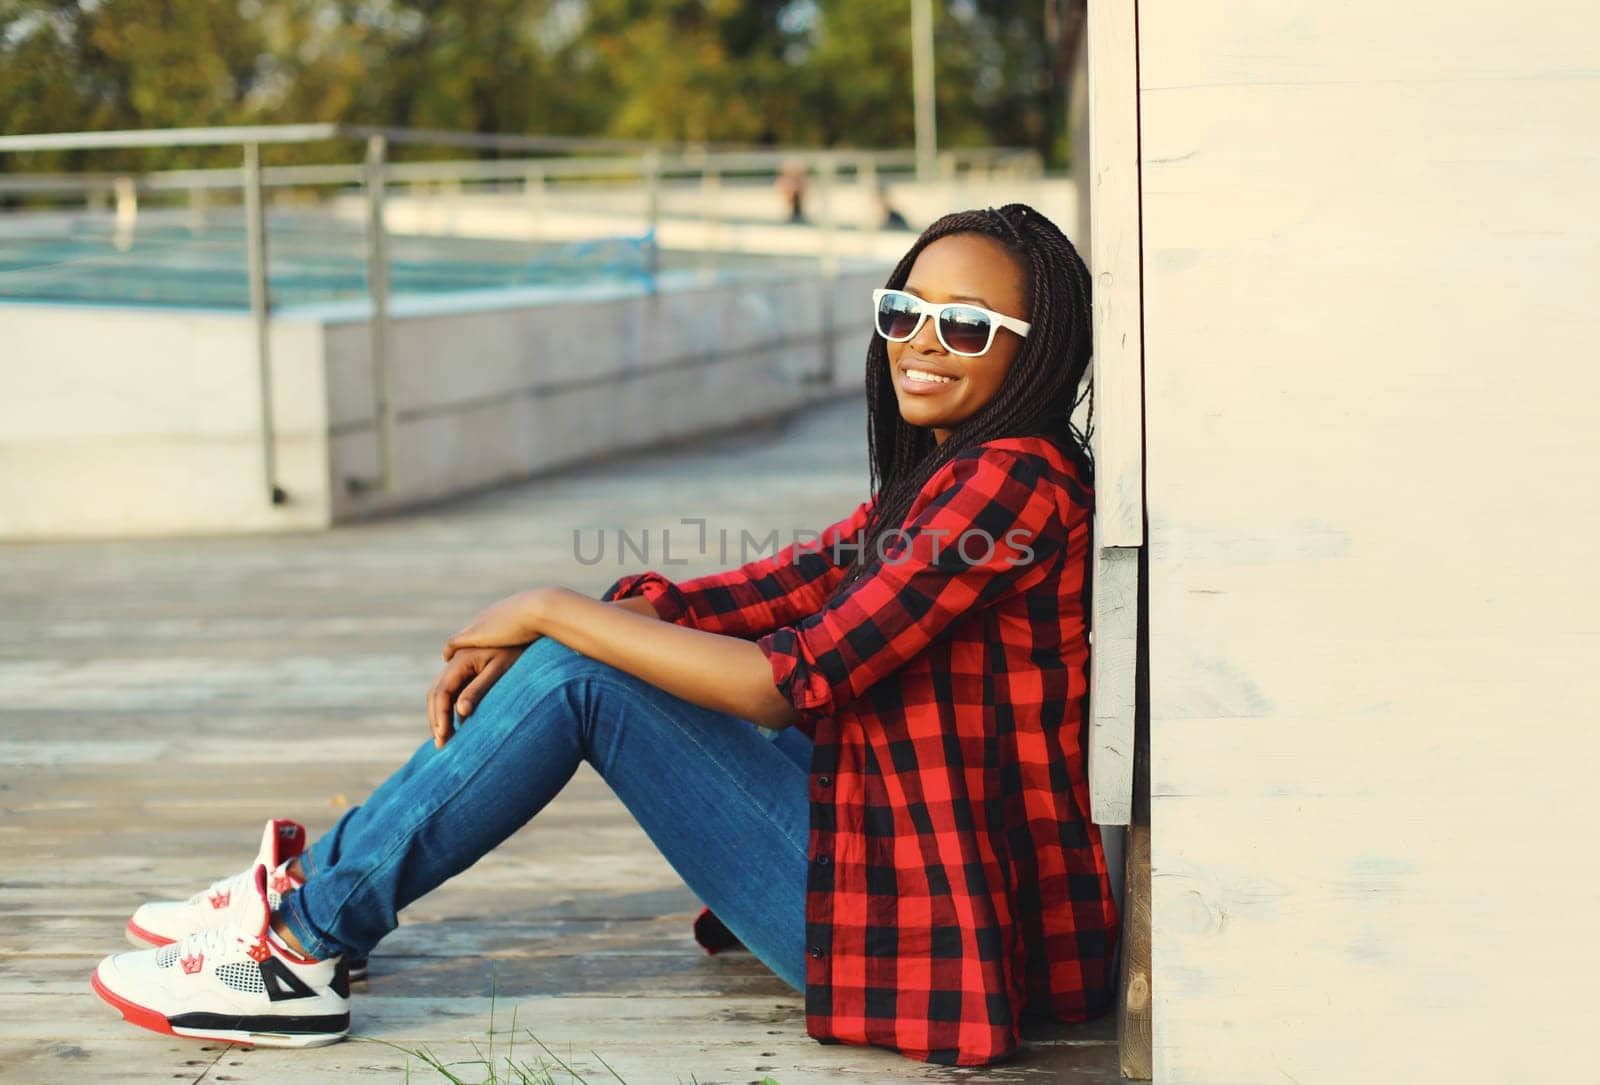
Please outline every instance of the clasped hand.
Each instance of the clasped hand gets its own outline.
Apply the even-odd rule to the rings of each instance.
[[[487,607],[447,641],[442,654],[447,664],[428,693],[428,717],[436,748],[441,748],[453,735],[455,728],[452,709],[464,722],[490,687],[514,664],[528,645],[542,635],[536,627],[544,589],[537,588],[511,595]]]

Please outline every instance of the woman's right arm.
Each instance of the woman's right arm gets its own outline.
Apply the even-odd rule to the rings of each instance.
[[[427,705],[430,728],[438,746],[453,732],[452,710],[465,721],[486,692],[517,660],[527,645],[510,648],[481,648],[460,650],[445,666],[428,693]],[[613,601],[612,605],[653,618],[661,617],[649,600],[640,595]]]

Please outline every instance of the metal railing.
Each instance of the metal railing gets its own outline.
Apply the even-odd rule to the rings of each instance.
[[[287,125],[39,134],[0,136],[0,155],[67,150],[115,150],[193,147],[239,147],[239,168],[61,173],[0,173],[0,196],[79,197],[95,208],[113,201],[119,226],[131,231],[142,194],[186,193],[195,204],[211,191],[240,191],[244,208],[248,281],[259,385],[263,476],[267,499],[276,506],[289,500],[278,479],[275,451],[270,330],[272,303],[268,271],[267,193],[268,188],[358,186],[365,201],[362,230],[367,291],[372,305],[369,337],[379,467],[377,476],[346,480],[352,491],[389,489],[393,481],[395,426],[388,361],[390,284],[385,206],[388,186],[514,182],[530,193],[552,181],[631,177],[645,189],[646,236],[654,238],[662,216],[662,186],[671,177],[697,177],[708,194],[728,175],[778,174],[798,168],[816,179],[821,211],[819,261],[825,278],[837,273],[833,189],[843,174],[876,189],[882,172],[913,172],[918,161],[914,150],[831,150],[734,146],[673,146],[618,139],[506,135],[332,124]],[[1019,176],[1039,176],[1043,167],[1036,152],[1004,148],[942,151],[938,164],[941,177],[1000,170]],[[262,166],[263,146],[326,142],[356,143],[364,147],[363,162],[325,165]],[[393,163],[390,150],[399,144],[524,154],[528,157]],[[646,247],[651,281],[659,270],[655,244]],[[712,214],[709,198],[701,214]]]

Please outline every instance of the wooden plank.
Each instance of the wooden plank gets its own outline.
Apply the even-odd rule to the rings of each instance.
[[[1153,1005],[1151,847],[1150,733],[1146,714],[1141,711],[1134,752],[1133,811],[1127,832],[1124,901],[1121,915],[1122,933],[1118,1010],[1119,1062],[1123,1077],[1148,1081],[1153,1078],[1154,1010]],[[1141,668],[1140,681],[1142,696],[1148,698],[1148,672]]]
[[[1093,278],[1096,499],[1096,538],[1101,547],[1136,547],[1142,544],[1144,515],[1143,476],[1142,336],[1138,104],[1137,5],[1126,0],[1090,0],[1087,38],[1091,182],[1087,195],[1090,204],[1092,247],[1088,262]]]
[[[362,1038],[305,1052],[176,1043],[169,1037],[131,1031],[113,1011],[88,995],[0,996],[0,1072],[7,1080],[172,1081],[176,1070],[196,1074],[214,1065],[205,1081],[236,1080],[268,1085],[316,1080],[377,1079],[394,1082],[405,1073],[408,1058],[383,1042],[428,1048],[444,1059],[476,1059],[487,1043],[492,1008],[499,1051],[516,1010],[517,1056],[554,1068],[556,1082],[569,1080],[555,1062],[556,1055],[591,1082],[614,1081],[601,1059],[632,1085],[683,1082],[693,1077],[704,1083],[757,1081],[770,1073],[785,1085],[822,1085],[829,1082],[899,1082],[948,1080],[947,1070],[913,1062],[887,1050],[819,1044],[805,1036],[800,998],[577,997],[488,999],[358,998],[353,1013],[353,1033]],[[1116,1081],[1115,1046],[1102,1040],[1071,1043],[1048,1035],[1001,1066],[962,1070],[961,1081],[989,1085],[1011,1082],[1080,1082],[1084,1085],[1111,1085]],[[75,1020],[74,1038],[69,1045],[37,1026],[41,1017],[57,1016]],[[413,1080],[439,1080],[411,1058]],[[482,1079],[482,1067],[466,1080]]]
[[[1093,593],[1095,614],[1091,658],[1088,764],[1092,820],[1101,825],[1126,825],[1130,821],[1133,803],[1133,760],[1135,729],[1135,679],[1139,629],[1137,603],[1139,570],[1138,549],[1098,547],[1094,556]]]
[[[1591,877],[1566,879],[1561,908],[1541,908],[1538,887],[1548,880],[1547,828],[1504,823],[1485,811],[1465,822],[1430,814],[1397,824],[1395,807],[1366,796],[1243,801],[1233,796],[1160,799],[1152,828],[1162,855],[1152,883],[1163,973],[1156,998],[1156,1064],[1160,1080],[1243,1080],[1320,1080],[1332,1064],[1355,1080],[1517,1081],[1532,1080],[1592,1080],[1592,1050],[1563,1048],[1562,1023],[1552,1005],[1584,1007],[1593,983],[1592,918],[1600,909],[1600,891]],[[1463,1042],[1458,1029],[1462,1019],[1479,1021],[1484,1042]],[[1202,1028],[1216,1039],[1196,1041]]]
[[[1126,886],[1122,916],[1123,926],[1122,958],[1118,1004],[1119,1060],[1121,1075],[1130,1079],[1151,1080],[1153,1075],[1153,1034],[1151,945],[1150,828],[1147,824],[1128,827],[1125,882]]]
[[[87,987],[98,957],[124,948],[123,924],[139,902],[183,896],[250,861],[266,816],[297,816],[319,834],[406,759],[424,737],[423,703],[442,638],[485,602],[543,579],[596,593],[627,569],[582,567],[575,578],[570,531],[579,523],[675,524],[686,508],[733,532],[817,527],[837,519],[865,493],[864,419],[859,402],[800,417],[776,432],[707,442],[692,453],[587,469],[429,511],[315,535],[5,546],[0,565],[0,845],[0,1080],[101,1082],[400,1080],[405,1061],[378,1043],[348,1043],[306,1052],[255,1051],[176,1041],[129,1027]],[[690,934],[699,903],[591,766],[585,765],[537,819],[467,871],[405,910],[401,925],[373,953],[371,978],[354,989],[357,1029],[402,1044],[428,1043],[450,1058],[469,1057],[488,1032],[491,989],[503,1028],[515,1003],[520,1022],[563,1053],[570,1049],[590,1082],[612,1080],[590,1051],[607,1058],[630,1083],[760,1081],[905,1083],[948,1079],[949,1072],[879,1049],[820,1045],[804,1034],[803,999],[749,953],[705,954]],[[1024,1053],[1000,1066],[960,1073],[966,1082],[1116,1081],[1111,1018],[1084,1025],[1029,1024]],[[725,566],[713,553],[696,564],[705,571]]]
[[[1086,42],[1088,69],[1090,252],[1088,261],[1093,277],[1096,498],[1090,699],[1089,774],[1092,818],[1102,825],[1126,825],[1130,819],[1134,728],[1134,658],[1139,635],[1136,610],[1138,548],[1143,541],[1141,318],[1136,5],[1096,0],[1090,4]]]
[[[563,1052],[582,1057],[590,1047],[619,1069],[629,1081],[665,1081],[668,1070],[697,1074],[740,1073],[754,1068],[751,1057],[769,1059],[781,1081],[844,1080],[926,1081],[934,1070],[885,1051],[860,1052],[820,1046],[804,1035],[803,1001],[745,953],[704,957],[691,966],[706,973],[700,986],[677,983],[660,958],[642,963],[584,953],[556,959],[486,960],[469,956],[376,960],[373,977],[353,988],[353,1033],[414,1047],[425,1045],[456,1053],[487,1038],[492,1007],[497,1028],[506,1029],[515,1006],[519,1024]],[[174,1044],[167,1038],[129,1030],[112,1010],[83,995],[92,961],[44,959],[0,966],[0,1072],[31,1081],[17,1070],[94,1057],[105,1049],[122,1050],[134,1065],[165,1070],[208,1056],[202,1045]],[[1026,1049],[1004,1067],[964,1071],[962,1080],[1115,1082],[1115,1049],[1109,1017],[1085,1025],[1031,1024],[1025,1031]],[[358,1042],[306,1053],[231,1050],[227,1058],[246,1058],[242,1080],[280,1081],[272,1074],[310,1069],[329,1078],[370,1063],[376,1050]],[[51,1050],[49,1041],[60,1035],[52,1014],[70,1014],[76,1023],[72,1045],[84,1054]]]
[[[667,955],[681,958],[690,946],[693,911],[626,919],[520,915],[494,920],[454,915],[421,914],[416,908],[406,910],[400,927],[385,938],[377,954],[389,959],[454,957],[537,958],[567,956],[576,953],[603,955]],[[129,909],[122,907],[96,914],[41,912],[6,914],[0,946],[0,964],[21,957],[92,956],[121,949],[122,928]],[[753,960],[749,954],[733,954]]]
[[[1573,856],[1593,853],[1594,600],[1600,597],[1599,515],[1595,285],[1600,282],[1600,163],[1591,138],[1600,90],[1592,59],[1592,8],[1569,0],[1535,0],[1507,22],[1473,6],[1236,2],[1225,14],[1173,0],[1140,0],[1152,771],[1152,905],[1157,916],[1154,1078],[1174,1082],[1425,1080],[1470,1083],[1593,1079],[1587,1008],[1600,954],[1591,930],[1600,884]]]

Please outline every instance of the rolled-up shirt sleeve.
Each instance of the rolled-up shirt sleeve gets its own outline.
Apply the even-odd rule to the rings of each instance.
[[[900,530],[885,534],[866,572],[814,614],[756,640],[768,657],[775,684],[801,716],[797,724],[805,734],[915,657],[953,624],[1037,583],[1059,557],[1067,541],[1059,485],[1047,476],[1038,458],[1010,450],[979,446],[958,455],[931,477]]]
[[[653,570],[622,576],[601,594],[601,602],[633,597],[643,597],[650,601],[662,620],[693,628],[695,624],[690,606],[684,593],[673,581]]]

